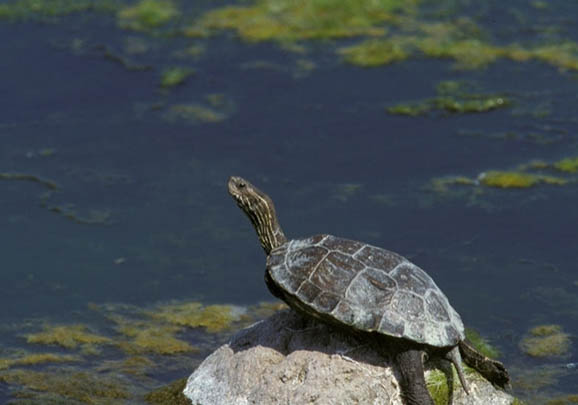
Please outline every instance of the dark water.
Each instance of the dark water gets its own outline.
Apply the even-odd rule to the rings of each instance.
[[[302,72],[295,65],[302,56],[287,52],[272,44],[245,44],[225,34],[204,41],[207,50],[198,60],[175,60],[174,53],[194,40],[148,36],[119,30],[111,18],[72,16],[55,23],[0,22],[0,46],[0,172],[28,173],[55,182],[60,187],[46,196],[46,187],[34,181],[0,181],[2,263],[0,270],[0,321],[6,323],[36,316],[62,320],[72,311],[84,311],[87,303],[119,302],[140,305],[171,299],[197,299],[207,303],[253,304],[270,298],[262,279],[264,257],[250,224],[227,195],[226,182],[229,175],[243,175],[273,196],[286,234],[293,237],[325,232],[369,242],[408,256],[434,277],[464,319],[501,349],[504,362],[515,370],[577,362],[576,350],[561,359],[533,360],[522,355],[517,344],[530,327],[544,323],[560,324],[573,340],[578,332],[577,183],[560,187],[543,185],[529,190],[485,190],[472,201],[468,196],[441,197],[426,188],[432,178],[449,175],[475,176],[488,169],[507,169],[537,158],[550,161],[578,155],[576,110],[578,89],[577,72],[563,72],[539,62],[520,63],[500,61],[482,70],[456,72],[448,61],[417,59],[381,68],[365,69],[342,64],[330,44],[313,44],[305,57],[316,64],[315,70]],[[512,95],[514,107],[483,114],[412,117],[387,115],[385,105],[435,96],[435,84],[443,80],[470,80],[485,91]],[[227,119],[218,123],[167,122],[162,116],[172,103],[201,102],[213,92],[225,95]],[[102,45],[121,55],[127,37],[144,39],[153,51],[129,57],[134,64],[153,67],[147,70],[131,70],[104,54]],[[197,73],[183,85],[166,91],[158,87],[161,68],[177,64],[193,66]],[[497,39],[525,41],[525,29],[512,30],[508,15],[492,19],[492,8],[477,12],[481,21],[494,26]],[[565,375],[538,395],[576,392],[576,372]],[[563,23],[568,1],[541,23],[558,23],[568,39],[578,40],[575,25]],[[546,104],[551,113],[538,119],[530,113]],[[511,139],[483,136],[509,131],[519,135]],[[528,134],[536,133],[552,142],[538,142]],[[73,220],[56,211],[75,212]],[[268,61],[268,67],[259,67],[257,61]]]

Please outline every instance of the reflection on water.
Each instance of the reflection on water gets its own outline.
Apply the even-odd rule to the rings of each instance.
[[[576,267],[577,168],[571,164],[578,154],[576,108],[578,89],[574,64],[578,54],[569,41],[578,39],[575,25],[566,21],[577,6],[519,2],[506,13],[495,14],[492,1],[467,11],[462,26],[474,23],[500,46],[537,40],[568,43],[564,70],[546,60],[552,53],[524,62],[500,57],[482,69],[457,70],[450,60],[411,55],[403,62],[367,69],[349,65],[335,52],[339,46],[356,43],[353,38],[335,42],[243,43],[228,33],[202,38],[168,35],[161,19],[161,34],[117,25],[114,12],[84,12],[44,22],[1,19],[2,48],[0,94],[0,188],[2,263],[0,274],[0,318],[7,329],[0,343],[1,357],[15,358],[13,350],[27,346],[21,330],[29,320],[45,319],[54,324],[85,323],[107,335],[114,327],[103,325],[86,306],[114,303],[147,307],[175,299],[248,306],[271,299],[263,282],[264,256],[252,229],[227,195],[225,180],[234,173],[249,178],[274,198],[283,228],[289,237],[325,232],[366,241],[406,255],[433,276],[468,324],[498,346],[515,379],[514,389],[537,402],[575,392],[575,370],[561,366],[577,362],[574,337],[578,332],[578,275]],[[537,325],[558,325],[569,337],[568,350],[555,357],[527,356],[521,343]],[[540,180],[528,187],[495,188],[479,175],[495,171],[564,178],[564,185]],[[204,344],[204,356],[221,341],[186,332],[192,345]],[[506,106],[475,114],[490,96],[509,100]],[[156,380],[166,382],[183,375],[160,370]],[[391,108],[410,105],[409,114],[391,114]],[[457,96],[446,89],[456,84],[468,90]],[[566,171],[557,170],[556,162],[566,162]]]

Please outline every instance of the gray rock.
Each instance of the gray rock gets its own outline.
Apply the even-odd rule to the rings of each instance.
[[[338,331],[324,324],[304,318],[288,309],[278,313],[267,319],[237,333],[228,344],[222,346],[210,355],[189,378],[184,393],[194,405],[303,404],[327,405],[354,404],[402,404],[396,374],[389,359],[355,337]],[[514,400],[511,396],[497,389],[478,375],[468,375],[471,393],[468,397],[457,381],[453,382],[450,374],[450,383],[455,386],[452,405],[469,404],[480,404],[509,405]]]

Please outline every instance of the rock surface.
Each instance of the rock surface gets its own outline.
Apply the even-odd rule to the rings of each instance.
[[[356,338],[313,320],[306,319],[290,310],[278,313],[267,319],[237,333],[228,344],[222,346],[210,355],[189,378],[183,394],[191,400],[193,405],[304,404],[381,404],[402,405],[395,372],[390,365],[390,360]],[[454,391],[452,404],[485,404],[503,405],[512,404],[513,397],[496,389],[488,382],[477,376],[468,376],[471,393],[468,397],[459,384]]]

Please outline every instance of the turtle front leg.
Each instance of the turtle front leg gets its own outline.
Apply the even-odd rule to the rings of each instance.
[[[425,382],[423,361],[424,355],[423,350],[410,348],[397,352],[395,359],[399,369],[401,394],[406,405],[435,405],[430,395]]]

